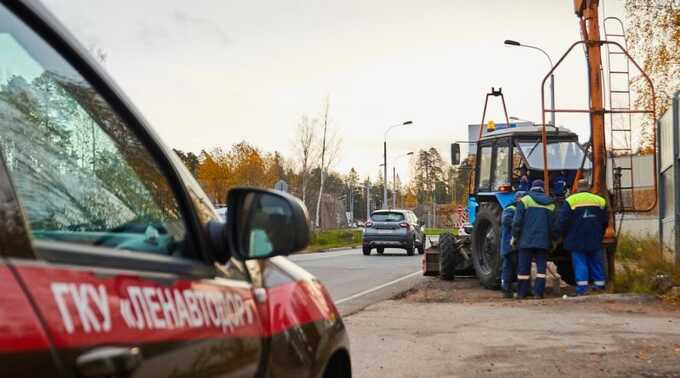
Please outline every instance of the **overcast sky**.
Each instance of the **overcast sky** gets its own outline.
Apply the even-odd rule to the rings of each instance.
[[[85,46],[95,46],[107,53],[105,67],[127,93],[169,146],[196,152],[245,140],[267,151],[278,150],[292,158],[293,136],[301,115],[319,115],[325,95],[330,96],[330,112],[333,124],[343,137],[342,157],[334,169],[344,174],[353,166],[364,176],[376,177],[382,158],[383,133],[389,125],[412,119],[414,125],[394,129],[388,136],[388,155],[393,156],[434,146],[449,160],[449,142],[467,139],[467,124],[481,121],[484,96],[492,86],[504,88],[509,115],[540,122],[540,81],[550,68],[546,59],[539,51],[502,45],[506,38],[543,47],[555,61],[580,36],[572,0],[459,1],[449,0],[379,0],[295,1],[291,0],[207,1],[148,0],[142,1],[42,0]],[[570,55],[556,75],[557,107],[587,107],[587,81],[583,54],[581,49]],[[587,136],[587,118],[558,116],[558,123]],[[622,0],[607,0],[607,15],[622,15]],[[503,122],[500,104],[491,103],[488,119]],[[397,165],[402,179],[410,175],[406,158]]]

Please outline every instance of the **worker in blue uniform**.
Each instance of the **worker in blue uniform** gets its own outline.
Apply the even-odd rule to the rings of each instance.
[[[555,223],[555,204],[553,199],[544,193],[544,182],[539,179],[533,181],[530,191],[518,203],[513,221],[511,245],[515,246],[519,249],[518,268],[518,298],[523,299],[528,295],[530,280],[531,262],[535,259],[537,272],[534,287],[534,298],[543,298],[546,280],[547,255],[552,245],[552,241],[557,235],[557,227]]]
[[[551,190],[553,195],[557,197],[563,198],[567,191],[567,181],[566,176],[564,171],[559,171],[551,180]]]
[[[589,287],[589,281],[593,281],[593,290],[603,290],[605,286],[605,277],[602,241],[609,222],[608,217],[606,199],[598,195],[589,192],[589,185],[584,179],[578,182],[578,192],[569,196],[559,211],[558,220],[561,233],[564,239],[563,244],[564,248],[571,252],[573,269],[577,286],[576,291],[577,295],[586,295]]]
[[[520,178],[518,187],[518,191],[520,191],[524,192],[529,191],[530,187],[530,184],[527,166],[523,165],[520,168]]]
[[[515,202],[507,206],[502,213],[501,223],[502,227],[501,236],[501,256],[502,260],[501,283],[503,294],[505,298],[513,298],[512,284],[516,281],[517,275],[518,254],[517,250],[512,248],[510,243],[512,236],[512,225],[516,209],[516,205],[527,192],[522,191],[515,192]]]

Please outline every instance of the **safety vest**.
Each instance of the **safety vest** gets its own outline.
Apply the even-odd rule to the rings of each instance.
[[[512,211],[516,210],[516,207],[514,205],[510,205],[505,208],[510,209],[514,210]]]
[[[569,205],[571,210],[581,207],[598,207],[602,209],[605,209],[607,205],[606,203],[606,199],[598,195],[588,192],[580,192],[567,197],[566,201]]]
[[[540,204],[535,201],[530,195],[525,195],[527,196],[522,197],[521,201],[526,209],[533,207],[542,208],[546,209],[552,212],[555,210],[555,204],[553,203],[545,205]]]

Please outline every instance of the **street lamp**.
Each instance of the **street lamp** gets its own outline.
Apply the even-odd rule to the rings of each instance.
[[[393,199],[392,204],[393,204],[392,208],[396,208],[396,195],[397,191],[396,184],[396,163],[399,159],[404,157],[413,155],[415,153],[411,151],[405,154],[397,156],[392,160],[393,168]]]
[[[393,125],[388,127],[384,133],[384,158],[383,162],[384,166],[384,180],[383,203],[383,209],[387,203],[387,149],[386,145],[387,135],[390,130],[396,127],[401,126],[410,125],[414,122],[410,121],[405,121],[405,122]]]
[[[523,47],[529,48],[537,50],[541,52],[545,55],[549,62],[552,71],[553,65],[552,60],[548,54],[542,49],[538,47],[529,45],[521,44],[520,42],[512,40],[505,40],[504,45]],[[555,74],[551,73],[550,81],[551,103],[551,109],[554,110],[555,108],[554,79],[554,75]],[[551,124],[555,127],[555,113],[553,110],[551,113]]]

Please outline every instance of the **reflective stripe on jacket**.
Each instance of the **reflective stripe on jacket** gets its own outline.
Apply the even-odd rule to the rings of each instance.
[[[503,210],[501,220],[501,256],[504,256],[511,252],[510,242],[512,235],[512,225],[514,216],[517,208],[513,205],[509,205]]]
[[[517,207],[513,221],[512,234],[518,241],[518,246],[520,249],[533,248],[549,250],[551,248],[552,240],[556,235],[555,216],[555,204],[552,198],[540,192],[530,192],[522,198]]]
[[[579,192],[568,197],[559,212],[559,225],[561,233],[564,239],[564,248],[570,251],[594,251],[602,248],[602,240],[609,221],[608,217],[606,199],[598,195],[588,192]]]

